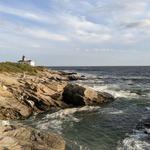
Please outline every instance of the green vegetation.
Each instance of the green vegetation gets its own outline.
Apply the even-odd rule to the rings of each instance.
[[[0,64],[0,72],[16,73],[25,73],[33,75],[36,75],[38,71],[42,70],[38,67],[33,67],[27,64],[23,64],[8,62],[3,62],[1,63]]]

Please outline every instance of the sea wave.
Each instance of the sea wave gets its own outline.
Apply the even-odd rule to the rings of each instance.
[[[99,113],[113,115],[117,115],[125,113],[123,112],[125,111],[114,108],[103,108],[99,110]]]
[[[114,76],[110,75],[106,75],[104,76],[98,76],[99,79],[116,79],[129,80],[133,80],[131,81],[138,80],[150,80],[150,77],[146,76]]]
[[[68,148],[69,146],[69,150],[76,150],[74,149],[83,150],[91,150],[86,146],[82,145],[77,141],[73,140],[69,140],[68,143],[69,143]]]
[[[80,112],[92,112],[97,111],[101,108],[97,106],[98,107],[88,106],[83,106],[85,107],[77,108],[70,108],[62,110],[60,110],[56,112],[51,114],[47,114],[43,119],[36,123],[37,124],[37,128],[39,128],[45,130],[52,129],[60,133],[61,134],[62,129],[63,131],[63,126],[64,122],[70,122],[68,123],[75,122],[80,122],[80,119],[74,116],[76,115],[73,114]]]
[[[93,88],[98,91],[105,92],[112,94],[115,98],[139,98],[139,95],[135,93],[128,90],[123,90],[119,89],[117,85],[104,85],[100,86],[94,86]]]
[[[150,141],[148,139],[150,138],[148,134],[146,134],[142,131],[136,131],[136,133],[132,135],[131,135],[123,140],[122,144],[120,144],[122,145],[118,147],[117,150],[149,150],[150,148]]]
[[[146,110],[150,111],[150,107],[146,107],[145,106]]]

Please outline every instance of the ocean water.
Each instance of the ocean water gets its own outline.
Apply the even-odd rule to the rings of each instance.
[[[87,85],[94,89],[98,91],[102,91],[107,92],[111,94],[115,97],[115,101],[103,107],[96,106],[98,107],[87,106],[80,108],[76,108],[61,110],[57,112],[49,112],[41,114],[37,116],[33,117],[26,121],[26,123],[34,127],[47,131],[52,131],[61,134],[67,142],[67,149],[70,150],[150,150],[150,137],[142,131],[135,130],[137,125],[143,118],[150,116],[150,67],[49,67],[52,69],[67,71],[72,72],[77,72],[83,75],[87,76],[88,80],[82,81],[73,81],[78,83]]]

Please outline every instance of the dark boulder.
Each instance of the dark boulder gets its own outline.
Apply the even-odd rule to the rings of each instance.
[[[115,98],[111,95],[107,93],[102,92],[98,92],[88,87],[81,86],[76,84],[68,84],[64,89],[63,93],[62,94],[62,101],[71,106],[72,107],[76,107],[88,105],[100,105],[108,103],[113,101],[114,99]]]

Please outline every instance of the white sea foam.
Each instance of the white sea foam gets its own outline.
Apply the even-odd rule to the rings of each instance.
[[[149,99],[150,97],[150,93],[146,93],[146,95]]]
[[[145,132],[140,131],[142,132],[136,132],[136,133],[132,135],[127,138],[124,139],[121,146],[118,147],[118,150],[150,150],[150,142],[147,141],[149,140],[143,140],[147,138],[148,138],[149,135],[144,133]]]
[[[59,111],[51,114],[46,115],[46,117],[44,117],[41,121],[37,122],[37,126],[38,128],[46,130],[50,128],[53,129],[58,132],[61,133],[61,132],[63,128],[63,126],[62,128],[64,122],[70,122],[68,123],[74,122],[78,122],[81,120],[73,115],[78,112],[91,112],[96,111],[101,108],[100,107],[86,106],[85,107],[79,108],[70,108],[62,110]]]
[[[99,109],[101,107],[97,106],[98,107],[90,106],[83,106],[85,107],[77,108],[70,108],[62,110],[59,111],[51,114],[49,114],[45,117],[48,118],[65,118],[72,115],[73,114],[77,112],[91,111],[95,111]]]
[[[104,108],[100,110],[99,113],[105,114],[116,115],[123,114],[125,112],[123,110],[119,110],[115,108]]]
[[[94,89],[98,91],[105,92],[112,94],[115,98],[140,98],[138,97],[140,96],[135,93],[131,93],[131,92],[127,90],[128,91],[120,90],[116,84],[116,86],[114,85],[105,85],[103,86],[94,86]]]
[[[120,150],[150,150],[150,143],[136,139],[132,138],[128,138],[124,140],[123,143],[123,147],[117,149]]]
[[[146,110],[150,111],[150,107],[146,107],[145,106]]]
[[[119,114],[123,114],[123,111],[121,110],[117,110],[119,111],[110,112],[110,114],[115,115]]]
[[[71,141],[70,139],[70,143],[73,143],[70,145],[72,145],[71,149],[72,149],[75,150],[73,149],[86,150],[91,150],[87,147],[82,145],[78,142],[76,141]]]

